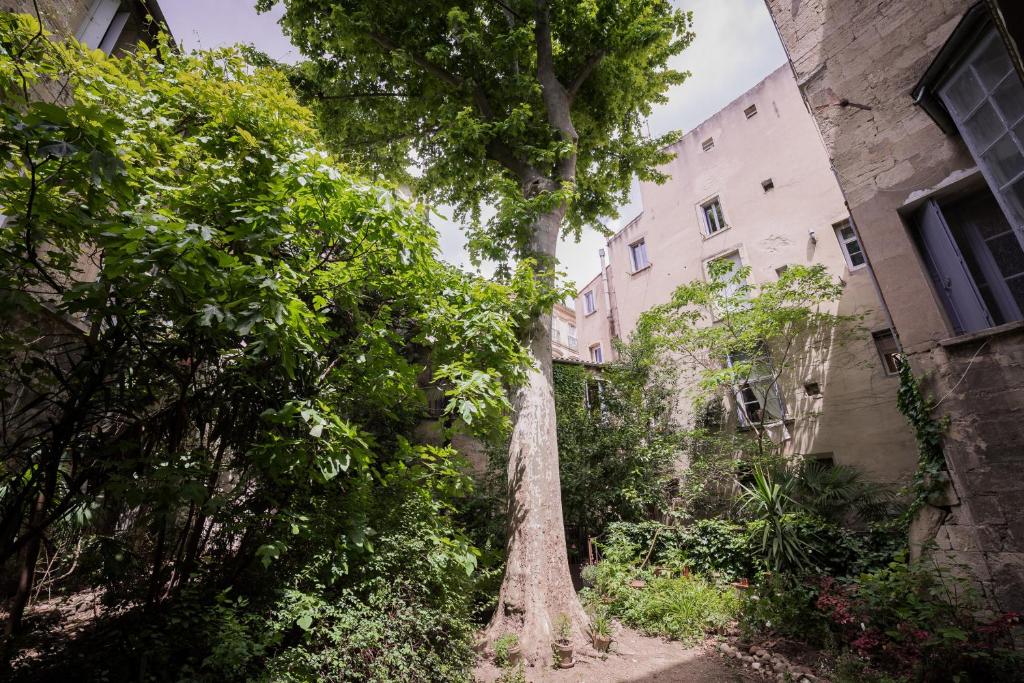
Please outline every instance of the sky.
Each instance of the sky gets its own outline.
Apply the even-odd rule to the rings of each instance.
[[[763,0],[673,0],[674,5],[693,12],[696,37],[691,46],[673,60],[672,67],[692,73],[686,82],[670,90],[667,103],[657,108],[648,121],[650,133],[656,136],[672,130],[691,130],[757,83],[785,62],[785,54]],[[266,14],[257,14],[254,8],[255,0],[159,0],[169,26],[179,44],[188,49],[212,48],[237,43],[251,43],[271,56],[284,61],[297,61],[301,56],[284,36],[276,22],[283,11],[279,4]],[[598,251],[607,239],[594,230],[587,230],[579,243],[562,241],[558,249],[561,268],[579,288],[599,273]],[[439,230],[442,255],[445,260],[469,268],[464,236],[457,225],[444,219],[434,221]],[[609,220],[606,226],[615,231],[642,211],[638,191],[635,186],[630,203],[620,209],[620,216]]]

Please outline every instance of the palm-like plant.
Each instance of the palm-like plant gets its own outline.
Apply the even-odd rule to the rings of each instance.
[[[809,543],[801,536],[792,521],[792,515],[802,509],[792,494],[796,484],[793,478],[781,476],[760,466],[754,466],[752,485],[742,485],[739,511],[751,516],[762,524],[760,535],[760,550],[769,567],[774,571],[791,570],[803,570],[810,564]]]
[[[866,480],[860,470],[844,465],[830,465],[810,460],[803,463],[793,471],[783,475],[792,480],[792,497],[811,512],[828,519],[839,520],[851,514],[866,521],[874,521],[894,516],[894,507],[899,505],[892,487]]]

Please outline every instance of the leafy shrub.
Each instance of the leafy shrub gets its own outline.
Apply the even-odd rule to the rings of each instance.
[[[885,568],[862,575],[852,582],[823,579],[815,607],[830,620],[833,631],[858,654],[879,668],[900,674],[914,673],[924,680],[957,680],[980,681],[1014,680],[1021,660],[1011,652],[1013,630],[1020,622],[1019,615],[1011,613],[985,618],[979,616],[981,603],[970,584],[953,576],[937,566],[911,565],[904,561],[894,561]]]
[[[744,597],[739,626],[747,636],[770,633],[789,637],[817,646],[824,646],[830,642],[831,636],[828,620],[814,608],[819,592],[815,580],[786,574],[765,573],[757,577]]]
[[[510,662],[510,651],[518,645],[519,640],[517,635],[513,633],[503,635],[496,639],[494,646],[494,655],[495,663],[500,667],[506,667]]]
[[[681,576],[681,566],[668,566],[671,576],[659,575],[650,562],[641,566],[652,543],[659,548],[659,556],[681,556],[679,530],[653,523],[631,524],[611,524],[608,542],[602,546],[604,559],[587,572],[592,575],[594,587],[583,591],[585,601],[600,606],[627,624],[649,634],[660,635],[684,641],[696,641],[709,631],[721,630],[736,617],[741,602],[734,590],[697,576]],[[636,579],[645,584],[638,588],[631,585]],[[644,545],[636,540],[647,540]]]
[[[290,637],[300,639],[301,645],[289,648],[267,661],[268,679],[278,681],[340,680],[371,680],[383,683],[428,680],[443,681],[469,680],[468,671],[474,659],[468,622],[444,608],[430,605],[415,587],[405,584],[392,585],[383,581],[367,600],[348,593],[336,601],[303,600],[300,607],[280,614],[278,624]]]

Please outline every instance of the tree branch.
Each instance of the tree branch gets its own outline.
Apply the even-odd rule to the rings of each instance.
[[[589,56],[575,77],[567,90],[570,101],[574,100],[579,90],[596,68],[603,60],[606,54],[605,49],[598,49]]]
[[[424,56],[405,49],[383,34],[370,31],[366,35],[390,52],[400,51],[406,54],[416,64],[433,76],[455,88],[461,88],[463,84],[463,79],[453,74],[429,60]]]

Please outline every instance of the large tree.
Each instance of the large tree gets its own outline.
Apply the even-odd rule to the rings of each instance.
[[[411,181],[419,195],[455,207],[457,217],[468,224],[473,255],[500,263],[532,258],[538,265],[537,287],[555,288],[556,245],[562,234],[574,235],[603,216],[613,216],[627,195],[632,178],[663,180],[656,167],[672,158],[664,149],[677,135],[652,138],[643,134],[643,120],[671,87],[687,77],[668,62],[692,41],[691,17],[665,0],[259,0],[263,10],[280,1],[287,8],[282,25],[310,61],[296,69],[299,88],[309,97],[336,149],[351,160],[393,173],[414,166],[421,172]],[[515,392],[508,470],[510,528],[507,570],[489,636],[516,631],[530,659],[549,658],[554,622],[559,614],[569,615],[581,640],[587,620],[574,594],[567,566],[560,494],[550,348],[550,311],[539,310],[522,335],[534,363],[527,383]]]

